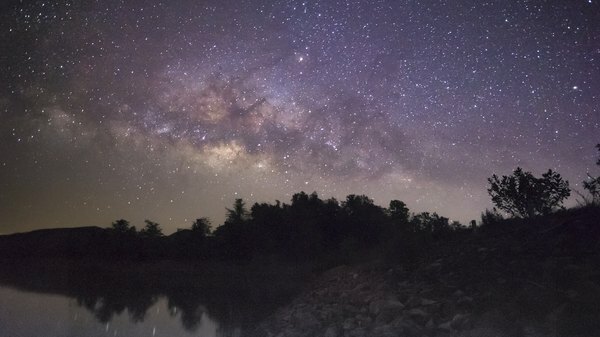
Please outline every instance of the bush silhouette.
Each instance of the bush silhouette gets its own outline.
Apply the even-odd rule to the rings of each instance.
[[[519,166],[514,171],[512,175],[499,177],[495,174],[487,180],[490,184],[488,192],[497,208],[515,217],[529,218],[538,215],[548,214],[561,205],[564,199],[570,196],[570,190],[568,181],[564,180],[559,174],[551,170],[543,174],[541,178],[536,178],[529,172],[523,171]]]

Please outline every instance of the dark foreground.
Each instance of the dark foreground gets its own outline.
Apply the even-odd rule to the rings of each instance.
[[[262,321],[277,308],[288,303],[300,290],[310,276],[306,269],[295,266],[285,266],[277,263],[240,265],[202,262],[198,264],[174,261],[132,262],[128,261],[109,264],[103,260],[53,259],[0,259],[0,288],[11,288],[29,293],[48,294],[74,299],[78,306],[89,311],[98,323],[109,324],[123,314],[134,324],[154,319],[150,309],[156,307],[159,301],[166,301],[169,311],[176,312],[182,327],[191,334],[198,331],[204,314],[219,325],[219,336],[233,336],[253,330],[258,322]],[[35,325],[36,317],[21,317],[25,321],[30,321]],[[65,332],[70,331],[67,324]]]
[[[192,334],[201,320],[200,312],[206,312],[223,326],[219,335],[269,336],[519,336],[600,336],[600,210],[592,206],[528,220],[499,220],[478,228],[438,238],[400,237],[390,240],[384,245],[366,250],[346,251],[301,264],[276,258],[258,258],[240,263],[212,260],[203,261],[162,259],[111,260],[104,258],[75,259],[71,258],[11,257],[0,261],[0,285],[32,292],[57,294],[76,299],[78,305],[88,309],[99,322],[106,322],[126,312],[132,321],[142,322],[158,298],[166,298],[169,307],[181,310],[181,324]]]
[[[396,264],[384,259],[353,266],[343,266],[327,271],[304,293],[260,325],[262,336],[474,336],[509,336],[513,337],[554,336],[600,336],[600,214],[597,208],[586,208],[558,213],[551,216],[527,221],[517,220],[503,221],[478,230],[470,235],[421,247],[416,247],[412,255],[403,257],[404,263]]]

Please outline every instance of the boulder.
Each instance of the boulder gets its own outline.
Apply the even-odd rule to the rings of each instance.
[[[470,321],[470,315],[466,314],[456,314],[452,319],[450,323],[450,324],[453,329],[460,330],[467,329],[469,326],[471,322]]]
[[[380,299],[372,301],[369,305],[369,313],[376,317],[384,311],[393,314],[401,312],[405,307],[403,303],[395,299],[391,299],[385,300]]]
[[[292,319],[293,317],[294,326],[301,329],[305,331],[310,330],[314,330],[320,328],[321,325],[318,319],[311,313],[309,308],[305,308],[304,310],[299,310],[294,313]]]
[[[436,301],[423,298],[420,302],[421,306],[427,306],[439,303]]]
[[[338,337],[339,335],[339,331],[337,327],[335,326],[329,326],[325,332],[323,336],[326,337]]]
[[[419,308],[414,308],[410,310],[409,309],[408,313],[411,317],[424,318],[428,318],[430,315],[425,311]]]
[[[346,318],[343,323],[342,325],[342,329],[347,331],[350,330],[354,329],[356,327],[356,323],[354,319],[355,318]]]

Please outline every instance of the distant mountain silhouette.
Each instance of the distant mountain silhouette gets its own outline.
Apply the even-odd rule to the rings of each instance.
[[[0,236],[0,254],[5,257],[47,257],[51,256],[56,257],[97,256],[101,256],[104,250],[109,244],[111,240],[109,230],[97,227],[79,227],[77,228],[67,228],[45,229],[37,230],[25,233],[20,233]]]

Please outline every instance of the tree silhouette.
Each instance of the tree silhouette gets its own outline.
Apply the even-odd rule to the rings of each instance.
[[[135,226],[131,226],[129,222],[130,221],[128,221],[124,219],[120,219],[115,221],[112,223],[112,228],[115,232],[124,234],[127,233],[134,233],[137,231],[136,230]]]
[[[495,207],[491,210],[487,209],[483,212],[481,214],[481,218],[480,222],[481,226],[486,226],[495,224],[500,222],[504,220],[503,216],[498,211]]]
[[[525,172],[519,166],[514,171],[512,175],[499,177],[495,174],[487,180],[490,184],[488,192],[497,208],[506,212],[515,217],[529,218],[537,215],[548,214],[554,209],[562,204],[563,200],[570,196],[570,191],[568,181],[562,179],[561,175],[551,170],[542,175],[542,178],[536,178],[529,172]]]
[[[348,228],[347,232],[350,237],[366,246],[371,246],[377,242],[381,235],[383,226],[385,225],[387,218],[383,208],[374,204],[373,200],[365,195],[356,195],[352,194],[347,196],[345,201],[341,203],[345,223]]]
[[[418,231],[437,235],[445,233],[451,230],[449,219],[445,217],[441,216],[436,213],[423,212],[413,216],[412,223],[414,228]]]
[[[211,221],[206,217],[202,217],[197,219],[193,222],[191,229],[194,233],[201,235],[203,237],[205,237],[210,234],[211,230]]]
[[[234,224],[238,224],[248,220],[249,214],[246,208],[245,209],[245,204],[241,198],[236,198],[232,209],[226,208],[227,212],[226,219],[226,223]]]
[[[409,210],[404,202],[397,200],[391,200],[389,204],[388,213],[394,225],[395,224],[407,224],[409,219]]]
[[[585,190],[589,192],[591,196],[591,203],[595,205],[600,204],[600,176],[596,177],[591,176],[588,172],[588,180],[583,182],[583,186]],[[600,166],[600,156],[596,163],[596,164]],[[600,152],[600,144],[595,145]]]
[[[249,214],[242,199],[239,198],[234,200],[233,209],[226,208],[227,214],[224,224],[216,229],[214,233],[215,237],[224,256],[236,259],[246,259],[251,257],[252,250],[256,248],[255,233],[248,224],[250,219]]]
[[[164,236],[161,229],[160,224],[157,223],[149,220],[145,220],[146,225],[141,231],[140,229],[140,234],[142,237],[151,238],[155,238]]]

